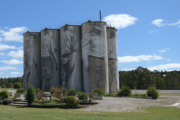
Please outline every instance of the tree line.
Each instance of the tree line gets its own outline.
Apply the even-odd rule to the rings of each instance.
[[[179,90],[180,88],[180,71],[156,71],[158,70],[151,71],[146,68],[140,67],[137,68],[137,69],[129,71],[119,71],[119,74],[120,88],[124,86],[128,86],[132,89],[148,89],[150,87],[156,87],[158,89],[177,90]]]
[[[16,77],[12,78],[11,77],[7,78],[0,78],[0,84],[1,88],[3,86],[9,87],[7,88],[12,88],[14,84],[15,83],[19,83],[23,84],[23,80],[22,77]]]

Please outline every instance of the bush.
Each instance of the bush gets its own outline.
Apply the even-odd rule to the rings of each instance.
[[[38,89],[35,89],[37,95],[38,92],[43,92],[43,89],[42,91],[39,87]]]
[[[78,93],[75,89],[71,89],[68,93],[67,96],[74,96]]]
[[[43,91],[40,91],[36,93],[36,96],[37,100],[45,99],[44,98],[45,96]]]
[[[78,96],[79,100],[87,100],[88,98],[88,94],[86,93],[81,92],[77,94],[79,95]]]
[[[14,87],[15,89],[22,88],[22,84],[20,83],[16,83],[18,82],[14,83]]]
[[[6,84],[5,86],[3,83],[2,88],[6,88]]]
[[[1,91],[0,92],[0,99],[10,98],[9,97],[9,92],[7,90],[3,90]]]
[[[67,89],[66,88],[62,88],[61,86],[59,87],[52,87],[50,90],[51,94],[56,93],[63,93],[64,97],[66,95],[67,91]]]
[[[63,103],[67,103],[68,96],[65,96],[61,98],[61,102]]]
[[[142,99],[143,98],[146,98],[146,94],[141,94]]]
[[[125,87],[121,87],[123,88],[118,91],[118,96],[129,96],[127,95],[131,94],[131,90],[130,87],[126,86]]]
[[[22,88],[22,84],[21,83],[17,83],[17,88]]]
[[[22,88],[20,88],[16,90],[16,93],[25,93],[24,89]]]
[[[36,97],[36,95],[34,87],[31,85],[30,84],[27,90],[26,100],[28,101],[28,106],[32,103],[33,103]]]
[[[149,87],[147,91],[147,96],[149,96],[153,98],[153,99],[157,99],[159,95],[159,93],[156,89],[156,87]]]
[[[102,96],[104,93],[104,91],[98,88],[95,89],[91,91],[94,92],[98,93],[99,96]]]
[[[6,86],[8,88],[13,88],[13,84],[11,83],[7,83]]]
[[[79,100],[77,102],[74,96],[69,96],[67,99],[66,105],[73,107],[78,107],[76,106],[80,103]]]
[[[3,99],[3,103],[4,105],[8,105],[12,103],[12,99],[6,98],[7,99]]]

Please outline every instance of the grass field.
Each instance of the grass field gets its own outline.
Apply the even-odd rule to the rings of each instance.
[[[89,112],[79,111],[76,109],[65,109],[55,108],[51,109],[33,108],[29,108],[17,107],[0,105],[0,120],[5,120],[9,119],[16,120],[48,120],[52,119],[62,120],[96,120],[94,119],[101,120],[179,120],[180,118],[180,110],[179,108],[169,107],[170,108],[164,107],[153,107],[143,108],[148,112],[144,113],[128,112],[123,113],[103,112]]]
[[[15,90],[17,89],[11,88],[0,88],[0,90]]]

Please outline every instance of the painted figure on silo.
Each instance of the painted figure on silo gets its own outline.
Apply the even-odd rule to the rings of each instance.
[[[57,48],[55,43],[53,39],[52,38],[52,31],[45,30],[44,33],[45,36],[42,38],[41,45],[41,63],[43,67],[43,69],[41,69],[42,73],[41,75],[42,85],[42,90],[47,91],[49,91],[53,81],[53,72],[55,67],[57,71],[59,69],[58,67],[57,54],[56,56],[57,52]]]
[[[97,88],[104,89],[105,70],[105,64],[104,66],[105,56],[105,43],[104,38],[102,33],[103,29],[95,24],[96,23],[90,22],[89,25],[91,26],[91,30],[83,36],[83,41],[84,41],[82,46],[84,50],[84,61],[85,69],[88,74],[89,78],[89,82],[90,88],[91,89]]]
[[[25,48],[24,53],[25,51],[24,55],[25,53],[25,59],[27,60],[24,60],[24,86],[25,90],[26,90],[29,84],[30,80],[34,79],[34,77],[38,77],[38,63],[37,65],[35,54],[33,40],[34,42],[34,38],[36,38],[36,36],[32,34],[29,34],[25,39],[25,46],[24,46]],[[32,76],[34,71],[35,74],[36,72],[36,75]],[[36,67],[35,68],[35,69],[32,68]]]
[[[107,40],[108,46],[108,52],[109,60],[108,62],[109,66],[108,64],[109,68],[109,86],[110,92],[115,92],[117,91],[112,91],[111,87],[112,88],[116,87],[114,86],[112,85],[117,85],[117,79],[116,81],[117,71],[116,73],[117,69],[117,65],[118,67],[117,62],[117,56],[116,49],[115,45],[116,47],[116,43],[115,40],[116,42],[115,33],[113,30],[111,30],[110,35],[110,39]]]
[[[65,26],[64,29],[64,33],[62,37],[61,35],[61,60],[63,68],[62,69],[62,86],[68,88],[68,89],[72,87],[74,82],[76,81],[72,81],[75,79],[72,79],[73,77],[70,79],[70,76],[73,75],[74,70],[76,65],[75,62],[76,62],[76,58],[75,58],[77,53],[79,49],[79,45],[78,38],[76,35],[71,32],[73,30],[73,26]]]

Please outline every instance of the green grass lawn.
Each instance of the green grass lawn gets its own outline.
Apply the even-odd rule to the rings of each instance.
[[[164,96],[162,95],[167,96],[180,96],[180,93],[161,93],[160,96]]]
[[[0,88],[0,90],[15,90],[17,89],[11,88]]]
[[[76,109],[65,109],[55,108],[51,109],[43,108],[29,108],[9,106],[0,105],[0,120],[5,120],[9,119],[16,120],[49,120],[53,119],[62,120],[96,120],[94,119],[101,120],[179,120],[180,118],[180,110],[179,108],[169,107],[152,107],[144,108],[145,111],[147,111],[147,113],[143,113],[127,112],[123,113],[103,112],[89,112],[79,111]]]

